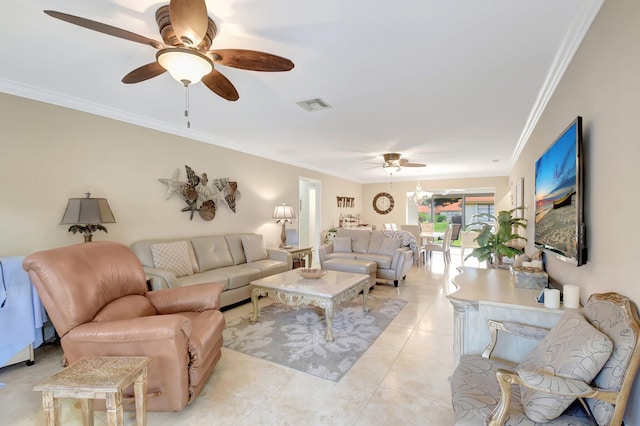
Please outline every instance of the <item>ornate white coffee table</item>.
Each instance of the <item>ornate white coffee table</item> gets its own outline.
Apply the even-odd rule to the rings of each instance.
[[[368,313],[367,299],[369,288],[369,275],[345,272],[329,271],[322,277],[318,279],[304,279],[294,270],[284,272],[251,282],[254,287],[252,293],[253,313],[249,322],[256,322],[258,318],[258,300],[260,296],[268,296],[280,303],[292,306],[309,305],[324,308],[327,322],[326,340],[332,342],[333,340],[332,328],[335,305],[352,299],[362,292],[363,296],[363,311]]]

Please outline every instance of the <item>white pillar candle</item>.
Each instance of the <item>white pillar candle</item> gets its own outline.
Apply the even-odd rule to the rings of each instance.
[[[579,287],[572,285],[563,285],[563,303],[566,308],[575,309],[579,308],[580,301],[579,294]]]
[[[544,288],[544,306],[548,308],[555,309],[559,309],[560,305],[560,291],[556,289]]]

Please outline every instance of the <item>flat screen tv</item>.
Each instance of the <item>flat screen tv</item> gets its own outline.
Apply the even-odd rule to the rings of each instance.
[[[563,260],[574,262],[579,266],[585,264],[587,260],[586,229],[584,222],[584,196],[583,179],[584,175],[582,129],[582,118],[578,116],[554,141],[548,149],[535,163],[535,247],[556,254]]]

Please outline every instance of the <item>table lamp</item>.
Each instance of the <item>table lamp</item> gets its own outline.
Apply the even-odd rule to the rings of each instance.
[[[292,223],[292,219],[296,219],[295,213],[291,205],[287,205],[284,203],[281,205],[276,205],[273,212],[272,218],[276,219],[276,223],[281,223],[282,225],[281,239],[282,243],[280,246],[282,248],[287,248],[286,241],[286,232],[285,227],[286,223]]]
[[[99,230],[108,232],[103,223],[116,223],[114,216],[106,199],[104,198],[90,198],[90,194],[88,191],[85,198],[70,198],[61,222],[61,224],[72,224],[68,231],[74,233],[81,232],[84,236],[84,242],[91,242],[93,233]]]

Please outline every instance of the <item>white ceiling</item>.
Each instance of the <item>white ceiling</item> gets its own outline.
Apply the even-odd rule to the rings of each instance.
[[[241,99],[235,102],[225,101],[200,84],[190,88],[191,128],[187,130],[184,115],[184,88],[167,74],[131,86],[119,82],[129,71],[155,59],[156,50],[144,45],[98,33],[47,16],[41,11],[50,9],[92,19],[161,41],[155,20],[155,10],[167,3],[147,0],[20,0],[5,3],[0,17],[1,41],[0,91],[74,108],[366,183],[389,181],[381,166],[383,152],[401,152],[409,161],[427,163],[426,168],[404,168],[392,179],[405,180],[507,175],[557,82],[604,0],[326,0],[313,2],[297,0],[208,0],[207,9],[220,30],[211,49],[240,48],[264,51],[291,59],[296,66],[291,72],[263,73],[216,66],[237,88]],[[295,102],[320,97],[333,108],[312,112],[304,111]]]

